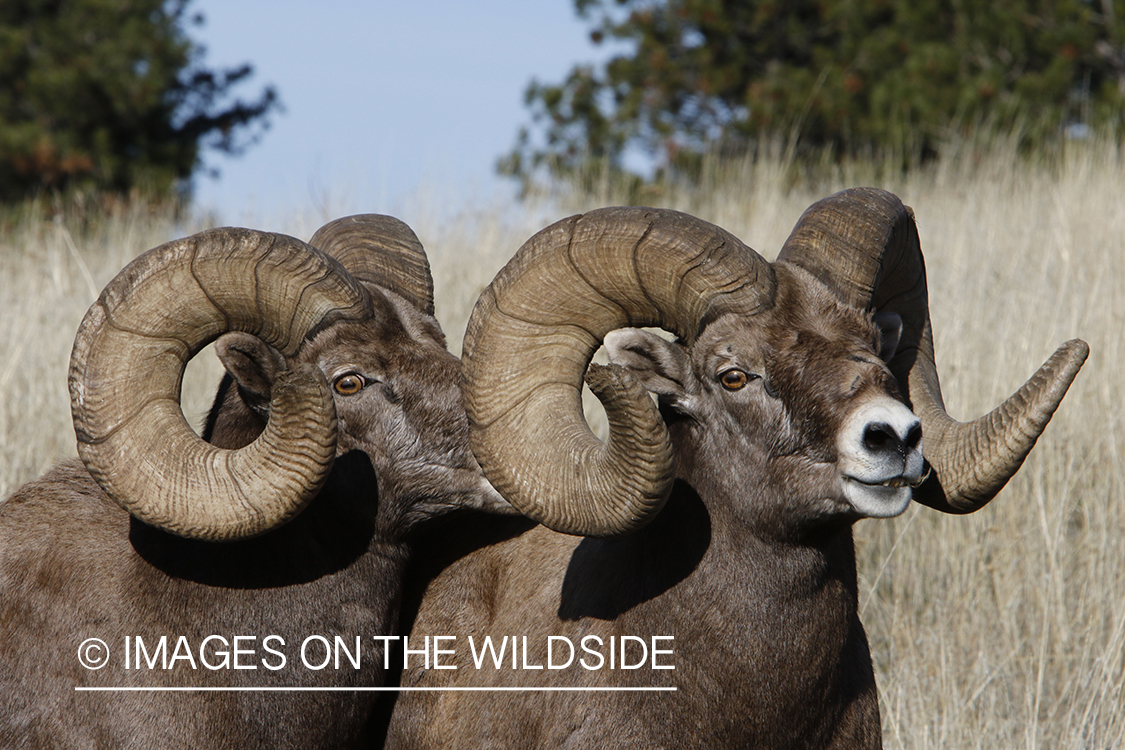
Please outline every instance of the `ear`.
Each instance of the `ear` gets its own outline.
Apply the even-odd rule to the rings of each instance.
[[[681,402],[691,393],[693,380],[691,364],[687,352],[680,344],[668,341],[648,331],[632,328],[622,328],[610,332],[605,336],[604,343],[610,362],[628,369],[641,383],[648,390],[675,403]]]
[[[249,407],[263,416],[268,415],[268,407],[273,384],[277,378],[287,367],[284,357],[275,349],[251,334],[233,332],[222,335],[215,343],[216,354],[239,388],[241,394]]]
[[[885,362],[889,362],[894,355],[899,343],[902,331],[902,319],[897,313],[890,311],[878,312],[874,315],[874,321],[880,332],[880,349],[877,355]]]

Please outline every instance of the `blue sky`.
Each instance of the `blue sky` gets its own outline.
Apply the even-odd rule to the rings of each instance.
[[[213,69],[251,62],[256,72],[245,93],[253,96],[266,82],[275,85],[285,106],[259,144],[237,159],[211,153],[205,161],[222,172],[218,180],[202,175],[196,179],[196,205],[230,223],[249,217],[265,218],[324,207],[332,210],[392,212],[421,189],[457,205],[483,200],[509,187],[493,173],[496,159],[513,146],[519,127],[531,121],[522,96],[530,79],[559,83],[575,63],[605,59],[607,52],[589,43],[587,26],[576,17],[571,0],[389,0],[305,2],[297,0],[197,0],[189,7],[204,14],[207,23],[190,31],[193,39],[207,47],[205,64]]]

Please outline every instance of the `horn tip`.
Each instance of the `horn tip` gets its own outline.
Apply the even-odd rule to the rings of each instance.
[[[1069,340],[1059,347],[1057,353],[1065,353],[1066,358],[1077,367],[1081,367],[1088,357],[1090,352],[1090,348],[1087,342],[1078,338],[1074,338]]]
[[[1068,341],[1061,345],[1044,364],[1040,370],[1054,386],[1053,390],[1058,397],[1053,399],[1055,407],[1065,394],[1079,371],[1088,358],[1090,351],[1089,345],[1083,340],[1076,338]]]

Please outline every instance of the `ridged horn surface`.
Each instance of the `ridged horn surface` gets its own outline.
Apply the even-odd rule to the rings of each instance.
[[[774,278],[769,264],[734,236],[709,223],[675,211],[629,207],[604,209],[562,220],[530,238],[482,294],[472,314],[464,344],[463,379],[472,447],[492,485],[514,506],[553,529],[571,534],[610,536],[628,532],[651,520],[667,498],[673,478],[671,445],[660,414],[642,387],[622,367],[590,368],[589,386],[603,402],[611,429],[608,444],[594,437],[581,412],[581,386],[592,356],[607,332],[620,327],[658,326],[692,342],[705,321],[726,312],[750,315],[773,304]]]
[[[370,316],[368,294],[335,261],[292,237],[225,227],[159,246],[135,259],[108,284],[79,327],[71,357],[69,383],[79,456],[108,495],[140,520],[181,536],[210,540],[239,539],[263,533],[293,517],[318,492],[333,462],[337,429],[333,400],[323,377],[317,369],[302,365],[284,373],[273,390],[268,427],[254,443],[240,450],[223,450],[205,443],[189,428],[179,404],[182,375],[187,361],[205,345],[227,331],[247,331],[291,357],[305,339],[336,320]]]
[[[863,309],[897,312],[903,319],[902,337],[890,367],[923,426],[923,452],[932,469],[931,477],[913,494],[917,501],[948,513],[972,513],[994,497],[1020,466],[1050,419],[1087,356],[1089,346],[1077,339],[1065,343],[1022,388],[989,414],[966,424],[952,419],[945,410],[934,355],[925,268],[913,212],[890,192],[871,188],[856,188],[835,194],[811,206],[799,220],[777,260],[794,264],[813,274],[848,304]]]
[[[393,217],[375,214],[361,214],[337,219],[321,227],[309,241],[310,245],[337,259],[353,277],[360,281],[393,290],[429,316],[434,314],[433,283],[429,263],[422,245],[408,225]]]

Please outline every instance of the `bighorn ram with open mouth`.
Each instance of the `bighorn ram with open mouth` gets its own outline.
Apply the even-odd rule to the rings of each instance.
[[[638,208],[603,209],[560,221],[529,240],[480,298],[465,341],[463,379],[473,450],[497,491],[543,525],[481,523],[475,546],[464,528],[451,529],[446,542],[460,547],[433,576],[417,609],[409,640],[417,650],[424,636],[457,636],[456,669],[426,669],[416,654],[400,678],[407,687],[509,686],[607,688],[675,687],[675,692],[604,692],[402,693],[396,703],[388,732],[388,747],[874,748],[881,744],[877,694],[866,637],[859,619],[852,525],[858,518],[895,516],[913,499],[947,513],[974,512],[990,500],[1017,470],[1058,405],[1089,351],[1082,341],[1067,342],[1019,391],[990,414],[966,425],[950,419],[943,406],[932,345],[924,265],[913,215],[893,194],[856,188],[816,203],[804,214],[773,264],[718,227],[677,212]],[[583,418],[579,396],[584,377],[606,408],[609,442],[596,440]],[[503,660],[470,663],[469,636],[478,647],[485,637],[516,636]],[[545,652],[553,637],[579,651],[563,669],[567,651]],[[588,365],[603,340],[612,365]],[[660,327],[677,335],[673,343],[637,327]],[[650,660],[625,636],[647,641]],[[622,648],[639,668],[622,669]]]
[[[259,688],[377,687],[384,680],[381,636],[395,633],[408,532],[425,518],[461,507],[504,507],[472,458],[458,383],[459,361],[449,353],[433,312],[432,282],[423,248],[407,226],[389,217],[366,215],[339,220],[320,229],[308,244],[285,236],[241,229],[215,229],[155,248],[131,263],[107,286],[78,329],[70,370],[73,415],[81,460],[64,463],[0,503],[0,745],[7,748],[102,747],[300,748],[353,746],[361,740],[376,692],[253,692]],[[185,362],[214,339],[227,372],[200,440],[185,422],[178,400]],[[244,692],[81,692],[90,688],[236,690]]]

